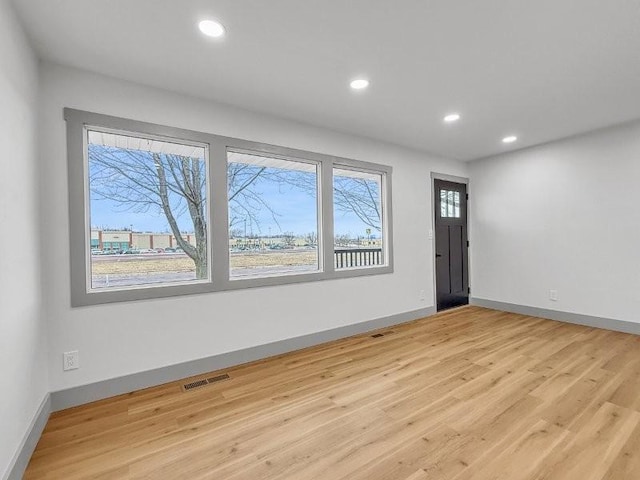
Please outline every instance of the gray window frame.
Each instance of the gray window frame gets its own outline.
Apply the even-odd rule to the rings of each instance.
[[[67,130],[70,272],[71,276],[70,301],[73,307],[225,291],[257,287],[265,287],[326,280],[393,273],[392,171],[392,167],[373,163],[228,137],[73,109],[64,108]],[[87,277],[90,246],[87,241],[88,221],[85,129],[92,127],[155,137],[185,143],[206,145],[208,154],[208,224],[209,236],[208,253],[210,273],[209,281],[182,284],[137,286],[126,289],[99,291],[87,289]],[[248,278],[230,278],[229,262],[228,210],[227,199],[227,150],[240,150],[318,164],[319,180],[318,202],[319,229],[318,233],[319,245],[320,270],[306,273]],[[381,174],[384,184],[382,189],[383,229],[383,265],[335,270],[334,266],[333,197],[333,166]]]

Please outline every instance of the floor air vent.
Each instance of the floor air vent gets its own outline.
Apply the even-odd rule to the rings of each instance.
[[[183,385],[184,390],[189,390],[207,385],[208,384],[207,380],[199,380]]]
[[[227,374],[223,374],[217,376],[199,380],[194,381],[183,385],[183,390],[186,391],[202,387],[225,380],[229,379],[231,377]]]

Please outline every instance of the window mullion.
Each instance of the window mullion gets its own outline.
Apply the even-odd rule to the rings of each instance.
[[[321,162],[321,181],[320,183],[322,191],[320,193],[321,202],[319,238],[320,237],[324,269],[324,273],[333,274],[335,270],[334,249],[334,236],[333,173],[334,163],[332,158],[327,158]]]
[[[227,147],[225,143],[214,139],[211,143],[210,150],[210,197],[212,201],[209,221],[211,226],[212,250],[212,262],[211,269],[214,289],[226,289],[229,282],[229,249],[227,195]]]

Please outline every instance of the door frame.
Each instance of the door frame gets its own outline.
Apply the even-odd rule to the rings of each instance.
[[[471,199],[470,190],[470,182],[468,177],[463,177],[431,171],[430,178],[430,205],[431,223],[428,237],[431,244],[431,258],[432,262],[433,306],[437,314],[437,291],[435,237],[435,180],[442,180],[466,185],[467,194]],[[467,238],[472,246],[471,240],[472,232],[470,219],[471,217],[471,208],[470,203],[467,199]],[[471,247],[467,252],[467,262],[469,287],[471,290]],[[471,304],[471,293],[469,293],[469,304]]]

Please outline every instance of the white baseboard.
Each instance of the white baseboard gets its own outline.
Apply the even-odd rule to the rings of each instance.
[[[51,412],[51,395],[47,393],[41,403],[29,426],[21,443],[3,479],[4,480],[18,480],[22,479],[32,455],[45,427]]]
[[[470,298],[470,304],[502,311],[549,319],[592,327],[640,335],[640,323],[619,320],[592,316],[541,308],[508,303],[479,298]]]

